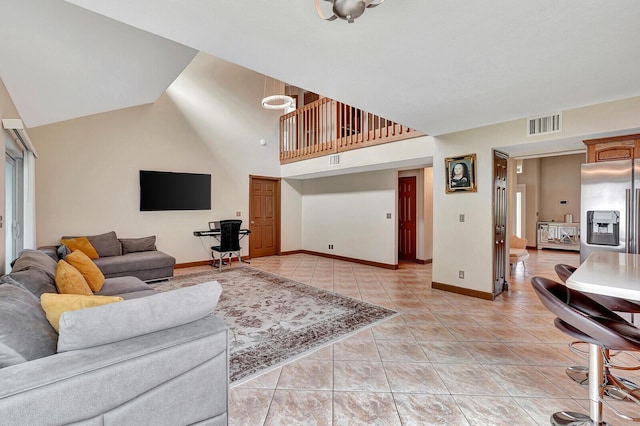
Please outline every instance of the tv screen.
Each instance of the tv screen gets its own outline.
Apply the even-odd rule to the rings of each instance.
[[[187,210],[211,210],[211,174],[181,173],[140,170],[140,211]]]

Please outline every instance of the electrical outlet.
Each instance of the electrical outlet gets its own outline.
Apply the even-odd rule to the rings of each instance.
[[[240,211],[236,211],[236,217],[240,217],[241,216],[241,212]]]
[[[334,247],[333,244],[329,244],[328,248],[331,250],[333,250]]]
[[[464,279],[464,271],[460,270],[459,273],[459,277],[460,279]]]
[[[391,219],[392,218],[392,214],[391,213],[387,213],[386,216],[387,219]]]

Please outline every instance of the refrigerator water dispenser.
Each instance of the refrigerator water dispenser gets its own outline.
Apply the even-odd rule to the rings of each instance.
[[[619,246],[619,225],[620,211],[594,211],[587,211],[587,243],[594,245]]]

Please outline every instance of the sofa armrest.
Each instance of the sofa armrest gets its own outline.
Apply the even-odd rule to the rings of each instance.
[[[58,251],[58,246],[52,245],[48,246],[44,246],[38,247],[38,250],[43,252],[49,256],[54,260],[57,262],[59,260]]]
[[[0,369],[0,412],[6,424],[35,424],[42,425],[65,424],[74,422],[124,424],[190,424],[209,419],[212,424],[226,424],[228,393],[227,327],[223,320],[212,314],[194,322],[117,342],[80,350],[70,351]]]

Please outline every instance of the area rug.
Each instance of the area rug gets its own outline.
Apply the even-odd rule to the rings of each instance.
[[[215,280],[221,284],[223,290],[215,312],[225,320],[229,327],[229,374],[231,383],[247,380],[265,370],[279,365],[379,321],[396,315],[394,311],[314,287],[246,266],[240,266],[221,271],[216,270],[194,273],[175,277],[169,281],[152,284],[156,290],[165,291]]]

